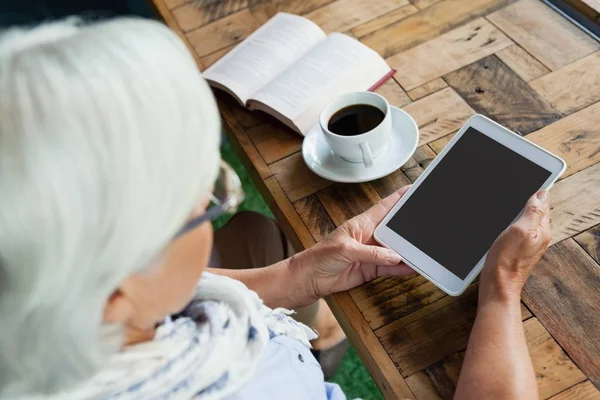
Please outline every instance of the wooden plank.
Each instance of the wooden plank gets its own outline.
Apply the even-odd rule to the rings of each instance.
[[[361,38],[362,42],[386,58],[412,47],[425,42],[465,23],[487,14],[509,3],[513,0],[472,0],[468,1],[458,0],[444,0],[422,11]]]
[[[276,217],[286,236],[297,252],[310,247],[315,244],[315,241],[300,217],[273,176],[264,180],[264,184],[269,195],[264,197],[273,213]]]
[[[411,184],[411,182],[401,169],[399,169],[384,177],[374,181],[370,182],[371,186],[375,189],[381,198],[385,198],[397,190],[404,186]]]
[[[302,137],[296,133],[278,124],[265,123],[247,130],[248,135],[267,164],[273,163],[301,150],[302,144]]]
[[[474,110],[487,115],[501,124],[522,134],[526,134],[536,130],[560,118],[561,114],[509,68],[493,55],[445,76],[445,81],[460,94]]]
[[[359,309],[360,310],[370,307],[373,303],[370,299],[374,297],[386,296],[384,301],[388,299],[384,292],[388,291],[402,284],[407,281],[414,279],[417,275],[407,275],[409,276],[395,277],[392,276],[388,277],[383,277],[377,278],[358,287],[350,290],[349,293]]]
[[[237,45],[237,42],[226,47],[216,51],[210,54],[208,54],[200,58],[201,64],[201,70],[204,71],[230,51]]]
[[[226,123],[224,129],[238,155],[241,155],[242,159],[247,165],[247,169],[255,182],[261,181],[273,175],[271,171],[248,136],[245,129],[243,128],[233,112],[233,108],[239,107],[231,97],[221,93],[217,95],[219,109]]]
[[[562,178],[565,178],[599,162],[600,162],[600,102],[556,122],[528,135],[528,139],[559,156],[565,160],[568,168]]]
[[[425,169],[429,166],[436,156],[436,153],[427,145],[423,145],[425,146],[418,147],[415,152],[413,157],[422,168]]]
[[[394,79],[389,79],[385,83],[375,90],[375,92],[385,97],[388,102],[393,106],[398,107],[402,107],[407,104],[411,102],[411,100],[406,93]]]
[[[327,302],[363,362],[383,395],[387,399],[415,399],[413,394],[400,374],[377,338],[357,308],[347,291],[327,297]]]
[[[306,225],[316,242],[321,240],[335,230],[336,226],[331,220],[316,195],[311,195],[294,203],[294,207]]]
[[[529,82],[550,72],[549,69],[534,58],[519,46],[515,44],[497,53],[498,58],[516,73],[522,79],[526,82]]]
[[[202,71],[203,65],[198,54],[194,50],[192,45],[185,34],[178,25],[170,10],[167,7],[164,1],[159,0],[147,3],[152,10],[151,11],[161,18],[165,24],[177,34],[185,44],[188,49],[196,62],[198,66]]]
[[[421,10],[422,10],[431,6],[435,4],[440,2],[442,0],[412,0],[412,3]]]
[[[188,0],[164,0],[164,3],[169,10],[173,10],[172,9],[188,2]]]
[[[508,37],[483,18],[480,18],[424,43],[387,59],[390,66],[398,71],[395,76],[405,90],[410,90],[481,59],[505,48],[513,43]]]
[[[551,247],[533,271],[523,290],[523,300],[551,334],[565,350],[571,358],[596,386],[600,386],[600,335],[600,290],[600,267],[574,240],[569,239]]]
[[[424,278],[419,276],[412,279],[381,293],[377,296],[369,299],[361,304],[360,308],[363,315],[373,330],[389,324],[415,311],[444,297],[446,294]]]
[[[178,23],[181,29],[186,32],[235,13],[248,7],[250,4],[259,2],[256,0],[224,0],[226,1],[210,2],[205,1],[203,2],[196,1],[185,3],[171,11]]]
[[[248,9],[245,9],[241,11],[187,33],[186,35],[198,56],[201,57],[215,52],[219,50],[241,41],[258,28],[260,25]]]
[[[419,146],[421,146],[435,140],[459,129],[474,112],[470,106],[451,88],[446,88],[405,106],[402,108],[414,118],[419,128]]]
[[[381,198],[369,183],[362,183],[360,184],[336,184],[325,189],[316,194],[336,226],[343,224],[344,222],[365,211],[373,205],[381,201]]]
[[[414,393],[417,400],[424,399],[452,399],[455,391],[464,358],[464,352],[460,352],[452,355],[440,362],[435,363],[427,368],[408,377],[406,381],[410,388]]]
[[[570,388],[551,398],[551,400],[600,400],[600,393],[589,380],[583,382]]]
[[[600,164],[597,164],[556,183],[551,191],[550,196],[552,214],[551,227],[553,236],[552,243],[556,243],[582,232],[600,223]]]
[[[333,182],[320,177],[311,172],[304,162],[301,152],[297,152],[274,163],[269,166],[286,195],[291,202],[295,202],[333,184]]]
[[[429,144],[429,145],[436,154],[439,154],[446,146],[452,139],[455,135],[457,133],[452,133],[434,141],[430,143]]]
[[[587,252],[596,262],[600,264],[600,224],[590,229],[575,237],[574,238],[580,246],[582,246]]]
[[[597,42],[566,19],[540,1],[536,0],[521,0],[516,3],[505,8],[489,16],[487,18],[528,52],[550,69],[555,70],[587,55],[600,48]]]
[[[441,78],[437,78],[433,80],[411,90],[407,93],[410,98],[414,101],[419,100],[419,99],[438,91],[448,86],[446,82]]]
[[[600,100],[600,52],[596,52],[588,56],[564,67],[552,73],[542,77],[529,84],[566,116],[567,115],[596,102]]]
[[[540,398],[545,399],[585,380],[585,376],[573,363],[561,348],[548,333],[536,318],[531,318],[523,323],[528,347],[535,373]],[[452,355],[405,379],[417,399],[451,399],[455,391],[465,354],[461,352]]]
[[[350,30],[356,38],[360,38],[368,34],[376,31],[382,28],[407,17],[418,12],[418,8],[412,5],[406,5],[383,15],[379,17],[354,27]]]
[[[409,4],[408,0],[371,0],[367,2],[363,0],[338,0],[305,15],[305,16],[321,27],[326,33],[341,32],[348,30],[370,20],[374,19],[400,7],[405,6]]]
[[[545,399],[557,394],[570,387],[587,379],[580,369],[575,365],[564,351],[550,335],[538,318],[531,318],[523,323],[529,352],[532,362],[535,374],[540,398]]]
[[[335,0],[306,0],[300,1],[278,0],[266,0],[250,7],[251,12],[260,23],[263,24],[276,14],[279,12],[286,12],[298,15],[303,15],[311,12],[319,8],[327,5],[333,2]]]
[[[374,331],[382,344],[402,375],[407,377],[449,356],[465,349],[467,344],[469,334],[476,314],[478,285],[476,282],[468,288],[462,296],[456,297],[446,296],[382,327]],[[522,307],[522,319],[529,318],[531,314],[526,309]],[[419,297],[407,300],[413,302],[420,302]]]

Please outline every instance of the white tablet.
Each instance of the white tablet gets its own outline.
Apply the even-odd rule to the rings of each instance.
[[[424,172],[375,230],[375,238],[379,243],[396,251],[406,263],[447,293],[456,296],[462,293],[480,272],[489,249],[499,234],[518,218],[530,196],[542,188],[549,188],[565,170],[566,165],[563,160],[487,118],[481,115],[474,115],[460,130],[453,139]]]

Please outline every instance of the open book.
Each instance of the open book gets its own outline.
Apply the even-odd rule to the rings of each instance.
[[[318,120],[320,112],[326,104],[338,96],[346,92],[373,90],[393,75],[393,71],[377,53],[353,38],[339,33],[334,33],[327,36],[316,24],[305,18],[285,13],[279,13],[208,69],[202,74],[211,86],[222,89],[236,98],[238,102],[252,110],[261,110],[273,116],[296,131],[304,135]]]

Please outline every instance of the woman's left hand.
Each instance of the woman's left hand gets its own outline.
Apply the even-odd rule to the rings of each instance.
[[[322,241],[311,248],[294,256],[291,260],[291,264],[302,274],[302,282],[306,285],[304,289],[308,303],[330,294],[351,289],[380,276],[402,276],[415,273],[412,269],[402,262],[401,257],[395,252],[380,246],[374,239],[373,235],[376,227],[397,202],[406,192],[410,186],[405,186],[365,212],[349,220],[339,227]]]

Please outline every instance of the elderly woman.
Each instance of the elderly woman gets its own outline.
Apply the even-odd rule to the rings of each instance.
[[[403,188],[363,214],[346,222],[325,240],[310,249],[269,267],[244,271],[215,270],[219,275],[205,272],[214,239],[210,219],[233,208],[240,200],[239,185],[231,169],[219,160],[220,119],[213,96],[183,44],[171,31],[156,22],[123,19],[81,27],[65,22],[4,32],[0,40],[0,311],[0,398],[5,399],[34,398],[71,399],[237,398],[242,399],[343,399],[340,388],[325,382],[319,365],[308,350],[315,333],[289,317],[284,309],[307,306],[323,296],[355,287],[378,276],[412,273],[396,253],[377,246],[371,237],[375,226],[407,189]],[[480,282],[479,307],[457,391],[459,398],[534,398],[538,394],[522,328],[519,305],[521,288],[550,241],[547,193],[532,196],[522,217],[499,237],[489,254]]]

